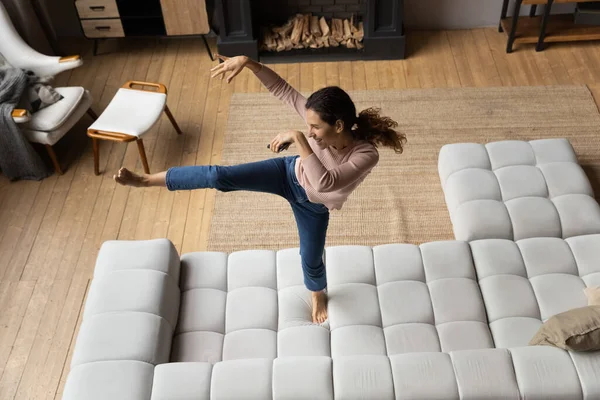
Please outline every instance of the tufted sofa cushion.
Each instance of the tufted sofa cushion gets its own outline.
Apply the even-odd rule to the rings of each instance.
[[[584,171],[578,164],[574,150],[566,139],[545,139],[529,141],[508,141],[492,142],[485,145],[472,143],[449,144],[442,147],[439,154],[438,169],[456,239],[468,241],[491,238],[518,240],[536,237],[549,237],[564,238],[600,232],[600,207],[594,199],[591,186]]]
[[[419,247],[412,245],[394,245],[378,247],[336,247],[328,249],[326,258],[329,294],[329,322],[322,326],[311,324],[311,294],[304,287],[297,248],[276,252],[255,250],[232,253],[229,257],[219,253],[193,253],[182,256],[182,295],[180,319],[175,335],[172,361],[204,361],[213,362],[255,358],[274,359],[278,357],[312,356],[339,357],[367,355],[387,355],[410,352],[430,352],[493,347],[481,294],[478,287],[468,243],[452,241],[426,244]]]
[[[587,304],[583,289],[588,284],[597,284],[600,274],[600,234],[562,239],[554,238],[528,239],[516,243],[507,240],[455,241],[426,243],[422,245],[394,244],[374,247],[352,246],[329,247],[326,251],[329,298],[329,322],[320,326],[311,324],[310,294],[304,287],[297,248],[276,252],[257,250],[232,253],[190,253],[182,256],[181,278],[182,302],[170,363],[157,367],[152,399],[166,399],[174,393],[182,393],[182,398],[272,398],[281,399],[304,398],[326,399],[369,398],[443,399],[492,398],[514,399],[525,398],[565,399],[600,396],[600,355],[570,353],[550,347],[525,347],[543,320],[555,312]],[[196,374],[199,380],[185,381],[186,374]]]
[[[99,252],[83,315],[83,319],[74,350],[69,376],[66,383],[63,398],[92,400],[117,399],[129,400],[148,399],[151,392],[155,365],[168,362],[170,354],[172,335],[178,320],[180,293],[178,284],[180,268],[179,256],[173,244],[166,238],[142,241],[108,241],[103,244]]]
[[[525,346],[538,330],[542,323],[554,315],[576,308],[586,306],[587,300],[584,291],[585,287],[598,285],[600,279],[600,235],[585,235],[564,240],[556,238],[536,238],[524,239],[517,242],[497,239],[484,240],[471,242],[471,247],[490,326],[496,347],[506,347]]]
[[[494,398],[587,399],[600,398],[600,353],[572,353],[554,347],[526,345],[543,321],[554,314],[587,304],[583,288],[600,284],[600,234],[567,238],[529,238],[515,242],[499,239],[436,242],[419,245],[393,244],[374,247],[354,246],[329,247],[326,251],[329,298],[329,322],[320,326],[311,323],[310,293],[304,288],[298,248],[275,252],[259,250],[230,253],[205,252],[184,254],[180,259],[169,240],[106,242],[100,251],[63,399],[267,399],[341,399],[366,398],[389,399],[471,399]]]

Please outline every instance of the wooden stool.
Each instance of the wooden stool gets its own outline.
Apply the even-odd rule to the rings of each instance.
[[[135,81],[128,81],[117,92],[109,104],[99,117],[87,130],[87,135],[92,138],[94,157],[94,173],[99,176],[99,154],[98,139],[110,140],[120,142],[129,142],[136,141],[138,146],[145,173],[150,173],[143,142],[141,137],[153,127],[159,120],[162,112],[164,111],[178,134],[182,133],[166,103],[167,89],[164,84]],[[148,90],[143,87],[152,87],[157,90]],[[133,86],[142,86],[134,90]]]

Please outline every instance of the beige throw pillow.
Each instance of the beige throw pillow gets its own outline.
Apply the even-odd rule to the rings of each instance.
[[[540,328],[529,344],[532,345],[546,345],[555,346],[566,350],[579,351],[589,351],[600,350],[600,306],[589,306],[575,309],[556,315],[547,320]]]
[[[586,295],[588,300],[588,305],[591,306],[600,306],[600,286],[595,286],[597,287],[589,287],[583,290]]]

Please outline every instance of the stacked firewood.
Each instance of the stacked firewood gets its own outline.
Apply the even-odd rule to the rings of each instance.
[[[350,19],[338,19],[334,18],[328,21],[323,17],[319,18],[310,14],[299,14],[289,19],[285,25],[265,29],[263,33],[263,40],[261,46],[261,50],[280,52],[295,49],[334,47],[344,46],[353,49],[362,49],[364,46],[362,42],[364,37],[364,30],[363,21],[355,25],[354,16]]]

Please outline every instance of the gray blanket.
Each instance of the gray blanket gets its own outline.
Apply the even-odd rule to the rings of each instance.
[[[53,171],[43,161],[39,155],[21,132],[18,126],[12,118],[12,111],[19,101],[24,91],[29,83],[29,79],[25,72],[20,69],[7,67],[9,68],[0,68],[0,169],[5,176],[12,181],[17,179],[40,180],[50,175]]]

